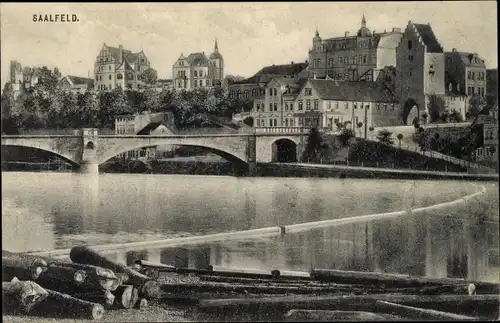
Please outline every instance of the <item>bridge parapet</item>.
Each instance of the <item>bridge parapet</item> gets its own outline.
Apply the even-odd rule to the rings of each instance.
[[[267,133],[308,133],[310,129],[309,128],[301,127],[257,127],[255,128],[255,132],[256,134]]]

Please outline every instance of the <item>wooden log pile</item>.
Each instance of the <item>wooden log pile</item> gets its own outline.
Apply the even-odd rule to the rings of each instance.
[[[31,314],[39,316],[64,317],[73,317],[98,320],[102,318],[106,310],[121,309],[144,308],[148,306],[148,300],[159,297],[160,289],[158,283],[151,278],[121,264],[117,263],[87,247],[78,247],[72,249],[70,255],[71,261],[64,261],[56,259],[36,257],[3,251],[2,255],[3,289],[4,302],[6,310],[14,313]]]
[[[325,321],[340,320],[345,321],[414,320],[418,319],[437,320],[462,320],[497,319],[500,306],[498,284],[451,279],[435,279],[397,275],[317,269],[307,273],[281,272],[277,270],[266,272],[246,269],[240,271],[216,270],[211,266],[206,269],[181,268],[139,260],[131,268],[110,259],[87,247],[79,246],[71,249],[70,256],[71,262],[3,252],[3,269],[8,271],[3,276],[3,295],[9,308],[20,313],[42,315],[75,317],[100,320],[106,310],[144,308],[152,301],[167,304],[179,304],[196,308],[196,313],[203,315],[237,315],[243,313],[254,313],[287,321]],[[159,281],[170,276],[160,286]],[[182,279],[195,275],[195,279]]]

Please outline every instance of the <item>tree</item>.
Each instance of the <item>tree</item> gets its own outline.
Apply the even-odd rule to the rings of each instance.
[[[363,122],[358,122],[357,125],[358,130],[361,138],[362,134],[361,131],[362,133]]]
[[[386,129],[383,129],[379,131],[377,137],[376,137],[379,141],[379,142],[383,143],[387,145],[391,145],[394,143],[392,137],[391,139],[392,133]]]
[[[422,115],[422,117],[424,124],[427,123],[428,114],[424,112]]]
[[[225,78],[226,82],[227,80],[228,85],[231,85],[237,82],[243,81],[245,78],[245,77],[237,75],[227,75]]]
[[[84,94],[78,94],[77,99],[77,103],[79,107],[78,119],[71,121],[72,127],[100,127],[101,123],[99,119],[99,103],[95,94],[87,90]]]
[[[141,75],[141,79],[145,84],[152,85],[156,84],[158,79],[158,74],[156,70],[152,68],[147,68]]]
[[[432,95],[428,95],[428,103],[427,107],[429,112],[429,122],[435,122],[439,120],[444,112],[446,107],[445,102],[443,97],[435,94],[430,94]]]
[[[303,154],[302,161],[305,162],[310,162],[317,163],[319,160],[319,155],[320,151],[323,146],[323,140],[319,132],[316,128],[312,128],[309,133],[305,150]]]
[[[1,125],[2,133],[9,134],[19,134],[22,129],[21,121],[17,113],[18,109],[16,109],[16,101],[14,97],[14,92],[11,84],[7,83],[1,96]]]
[[[351,129],[343,127],[338,137],[338,138],[342,146],[346,146],[350,143],[349,142],[350,139],[355,137],[354,131]]]
[[[397,136],[397,138],[399,142],[399,147],[401,147],[401,141],[404,137],[403,134],[399,133]]]
[[[462,115],[460,113],[455,110],[453,111],[452,111],[448,118],[450,122],[452,122],[459,123],[464,121]]]

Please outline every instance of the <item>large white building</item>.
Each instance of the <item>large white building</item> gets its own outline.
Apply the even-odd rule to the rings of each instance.
[[[204,52],[200,53],[190,53],[187,57],[182,54],[173,65],[172,69],[173,85],[175,90],[191,90],[197,88],[210,88],[218,84],[220,84],[224,77],[224,62],[223,57],[219,52],[218,45],[216,39],[214,47],[214,51],[208,58]]]

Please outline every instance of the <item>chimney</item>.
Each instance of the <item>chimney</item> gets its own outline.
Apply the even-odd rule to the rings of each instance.
[[[393,27],[392,30],[392,32],[401,32],[401,28],[399,28]]]
[[[349,31],[345,31],[345,37],[349,37],[350,36],[350,32]]]
[[[122,63],[124,59],[123,52],[123,46],[121,45],[119,45],[119,57],[120,63]]]
[[[453,47],[452,52],[456,52],[457,50],[458,49],[454,48]]]

